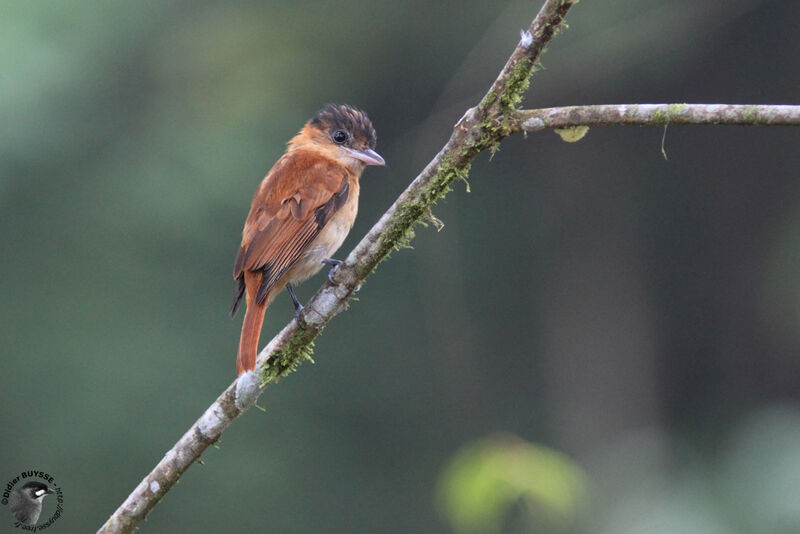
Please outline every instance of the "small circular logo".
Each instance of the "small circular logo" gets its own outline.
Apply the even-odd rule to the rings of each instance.
[[[22,472],[8,481],[4,486],[0,503],[4,506],[8,506],[15,527],[25,531],[37,532],[52,526],[62,513],[64,500],[62,490],[52,475],[41,471],[31,470]],[[42,516],[43,506],[46,511]]]

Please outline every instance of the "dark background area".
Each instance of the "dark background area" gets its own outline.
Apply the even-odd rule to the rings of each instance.
[[[447,226],[418,228],[413,250],[396,251],[367,282],[348,312],[336,317],[316,343],[315,361],[268,389],[259,402],[267,411],[249,410],[181,481],[143,523],[141,532],[451,532],[455,528],[436,501],[440,475],[461,447],[500,433],[561,453],[586,475],[585,497],[564,521],[551,521],[536,498],[523,497],[493,529],[504,532],[795,532],[800,522],[800,131],[790,128],[677,126],[667,128],[663,159],[661,127],[592,129],[579,144],[566,144],[551,132],[507,139],[492,160],[482,153],[471,169],[469,194],[461,184],[433,211]],[[3,360],[0,463],[2,483],[24,469],[52,472],[65,493],[64,513],[52,532],[96,530],[234,376],[241,314],[232,322],[227,314],[234,283],[230,273],[252,194],[291,136],[326,102],[348,102],[369,111],[387,169],[369,168],[362,179],[359,219],[338,257],[347,253],[445,142],[455,121],[483,95],[541,4],[537,2],[59,2],[6,2],[0,9],[0,348]],[[625,0],[578,3],[545,55],[524,106],[667,102],[800,104],[800,3],[775,0]],[[291,303],[285,294],[267,311],[262,344],[291,319]],[[323,281],[321,274],[298,289],[308,299]]]

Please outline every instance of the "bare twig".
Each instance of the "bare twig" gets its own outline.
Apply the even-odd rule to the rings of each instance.
[[[224,431],[237,417],[254,404],[266,384],[292,370],[310,354],[314,339],[334,316],[344,309],[353,292],[391,251],[405,245],[413,237],[413,226],[429,214],[430,206],[447,193],[455,180],[466,180],[471,161],[482,150],[495,150],[503,138],[513,133],[584,124],[611,124],[612,119],[601,120],[599,110],[616,109],[620,123],[627,124],[634,119],[621,112],[622,106],[609,106],[522,111],[516,109],[540,55],[561,25],[566,14],[578,0],[547,0],[528,29],[523,32],[519,43],[490,89],[477,106],[468,110],[456,125],[448,142],[399,197],[354,249],[336,272],[337,285],[326,283],[305,307],[300,323],[293,321],[277,334],[261,352],[256,363],[262,374],[245,373],[230,385],[165,455],[100,529],[103,533],[132,532],[179,478]],[[688,108],[702,116],[701,110],[689,106],[673,107],[640,110],[651,114],[649,122],[639,116],[637,124],[664,124],[660,111],[675,124]],[[741,111],[745,116],[761,117],[752,124],[775,124],[766,120],[771,110],[763,107],[753,106]],[[725,115],[718,111],[716,120],[698,119],[696,123],[720,122]],[[574,113],[573,122],[564,119],[559,113]]]
[[[523,132],[530,133],[548,128],[563,129],[584,126],[664,125],[691,124],[761,125],[774,126],[785,125],[800,126],[800,106],[778,105],[689,104],[622,104],[613,105],[575,106],[516,111],[509,116],[510,132],[517,133]]]

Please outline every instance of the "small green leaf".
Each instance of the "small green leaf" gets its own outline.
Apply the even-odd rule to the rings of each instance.
[[[583,138],[589,130],[589,126],[575,126],[571,127],[562,129],[554,129],[555,133],[559,135],[563,141],[571,143],[577,142]]]

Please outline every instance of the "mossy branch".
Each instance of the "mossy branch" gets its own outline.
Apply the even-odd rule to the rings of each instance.
[[[267,384],[295,369],[298,364],[311,356],[314,340],[330,320],[345,308],[351,295],[392,251],[407,246],[413,236],[413,226],[430,216],[430,207],[446,194],[456,180],[466,181],[472,159],[483,150],[495,151],[506,135],[546,128],[565,128],[594,121],[592,125],[611,125],[615,120],[599,118],[617,111],[619,124],[632,124],[635,119],[641,124],[678,124],[687,113],[700,112],[688,104],[653,108],[639,107],[640,113],[629,116],[622,112],[623,106],[605,106],[522,111],[517,109],[541,54],[560,27],[568,11],[579,0],[547,0],[528,29],[522,32],[521,39],[490,89],[477,106],[468,110],[455,126],[450,139],[359,243],[336,272],[336,284],[326,283],[305,307],[300,322],[293,320],[277,334],[259,354],[256,365],[262,374],[245,373],[231,384],[165,455],[152,471],[147,475],[98,531],[104,533],[131,533],[189,467],[215,442],[235,419],[255,403]],[[740,112],[754,121],[746,124],[778,124],[767,120],[770,111],[760,106],[750,106]],[[724,113],[720,112],[716,121],[694,121],[699,124],[725,122]]]
[[[538,58],[561,24],[566,13],[579,0],[546,0],[537,16],[526,31],[489,91],[478,106],[469,110],[459,122],[444,147],[416,178],[360,242],[336,272],[336,284],[326,283],[305,307],[300,323],[293,321],[271,340],[258,356],[257,368],[262,370],[260,375],[245,373],[232,383],[178,441],[157,465],[141,482],[98,531],[104,533],[131,533],[182,475],[240,414],[253,405],[268,383],[286,374],[311,355],[314,340],[330,319],[343,310],[352,294],[375,269],[393,250],[407,246],[413,235],[413,227],[430,213],[430,206],[447,193],[455,180],[466,180],[472,159],[484,149],[495,149],[503,137],[510,133],[505,114],[514,110],[519,103]]]

